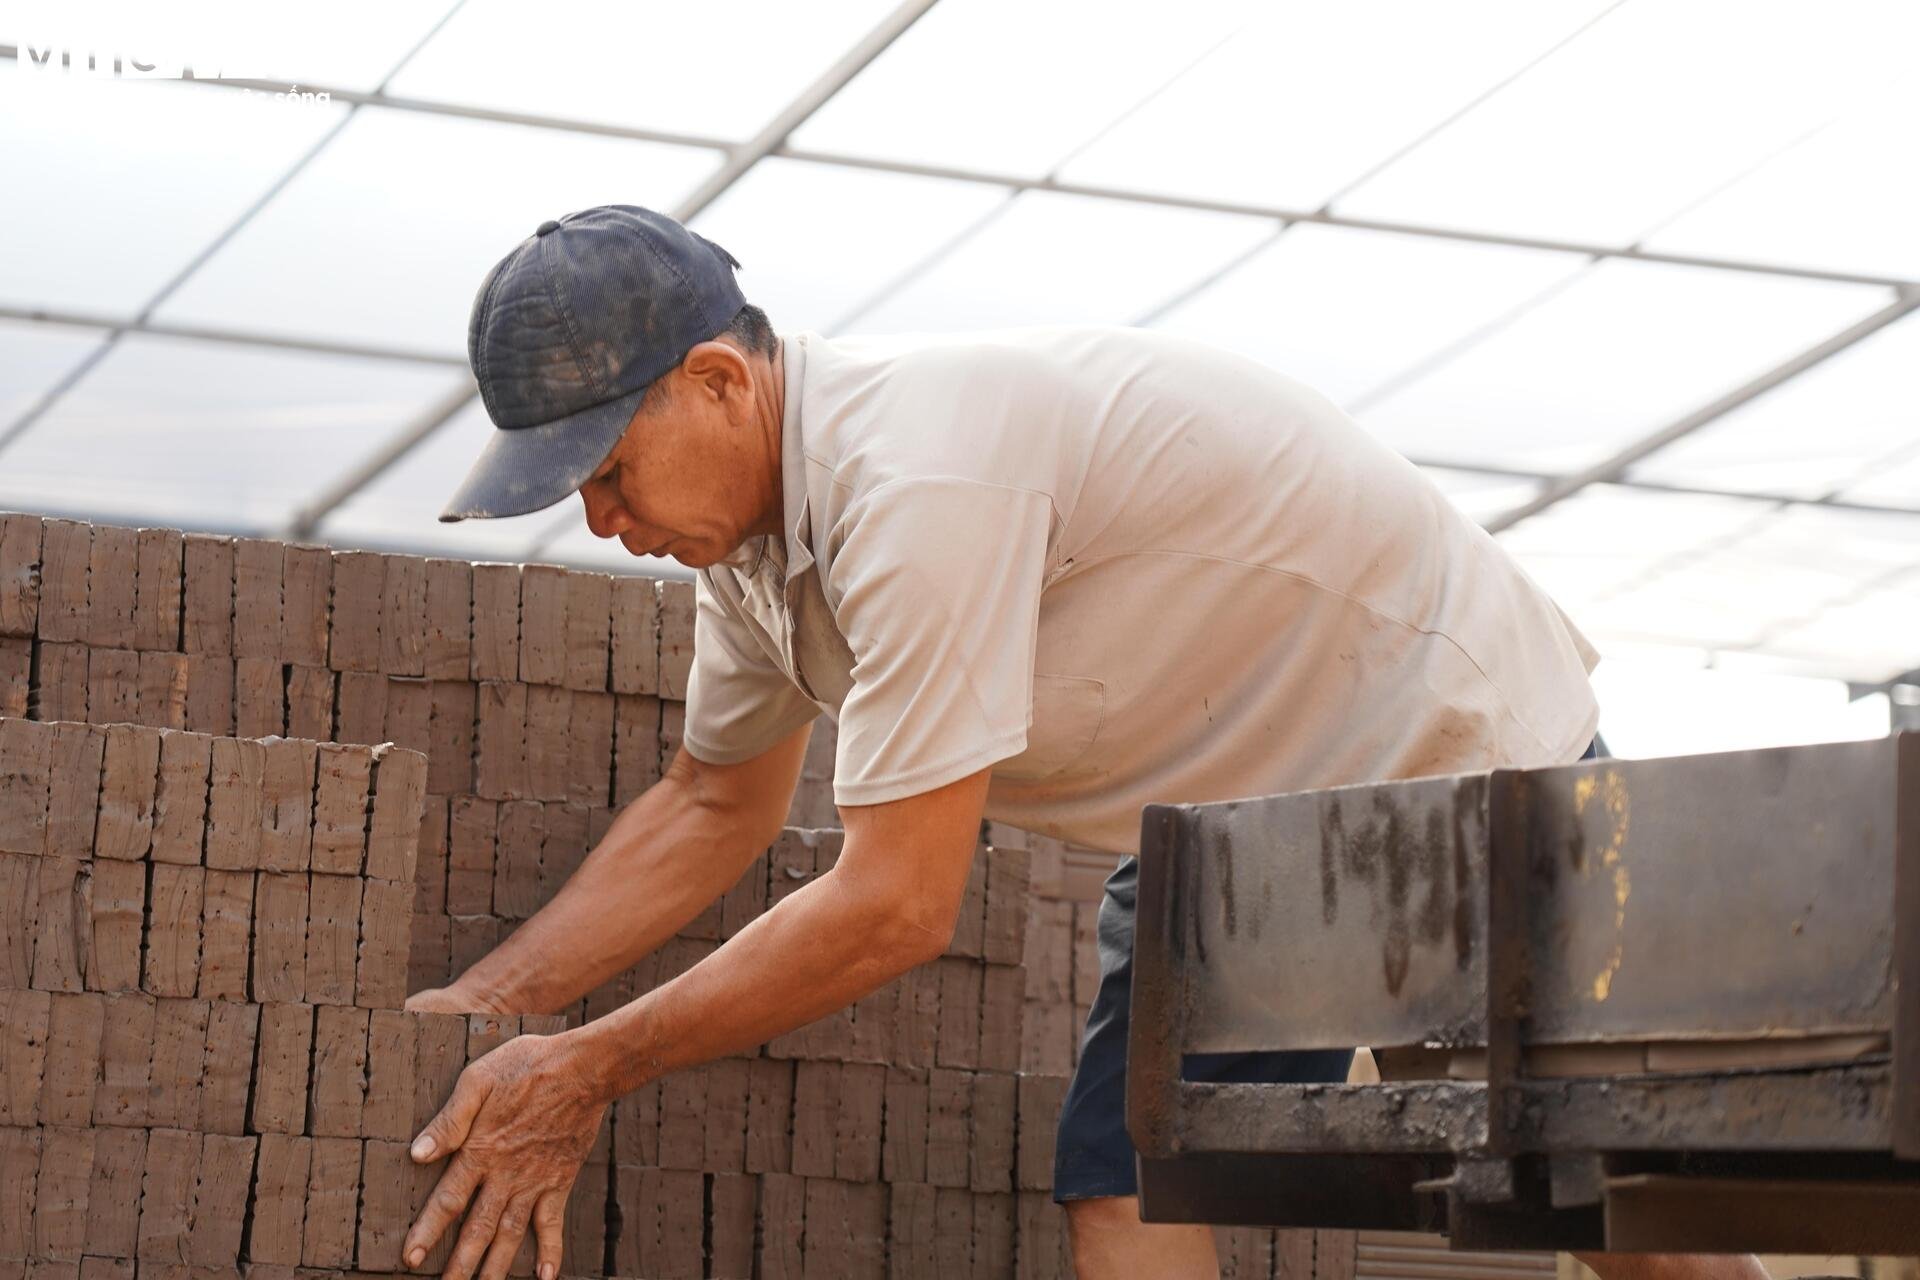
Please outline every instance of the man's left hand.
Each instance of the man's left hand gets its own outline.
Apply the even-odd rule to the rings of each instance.
[[[568,1036],[520,1035],[465,1068],[450,1099],[416,1139],[410,1152],[417,1164],[452,1158],[402,1247],[407,1266],[418,1267],[442,1236],[467,1214],[444,1274],[450,1280],[502,1280],[531,1224],[537,1240],[536,1273],[544,1280],[560,1275],[565,1201],[599,1130],[607,1103],[592,1085]]]

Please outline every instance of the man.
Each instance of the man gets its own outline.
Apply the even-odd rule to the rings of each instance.
[[[690,972],[578,1031],[514,1040],[473,1066],[415,1146],[417,1160],[453,1159],[404,1248],[412,1263],[466,1211],[448,1275],[500,1277],[531,1221],[543,1280],[558,1274],[561,1206],[607,1101],[660,1075],[750,1047],[844,1006],[942,952],[951,937],[982,815],[1120,854],[1135,853],[1143,803],[1211,800],[1391,777],[1576,760],[1594,737],[1593,654],[1550,601],[1416,471],[1304,386],[1235,356],[1146,331],[1065,328],[882,344],[775,335],[739,291],[730,254],[659,214],[620,205],[545,223],[491,272],[474,303],[469,355],[496,432],[444,518],[520,514],[580,493],[593,532],[700,571],[684,749],[543,910],[449,988],[416,996],[413,1007],[535,1012],[559,1009],[656,948],[730,885],[783,825],[812,719],[825,710],[839,721],[835,789],[846,838],[836,869],[788,897]],[[1205,1228],[1141,1224],[1123,1115],[1132,862],[1115,874],[1101,916],[1103,979],[1061,1125],[1056,1182],[1081,1276],[1215,1274]],[[1348,1053],[1239,1055],[1207,1062],[1219,1079],[1344,1079]],[[1612,1277],[1680,1272],[1674,1260],[1602,1263]]]

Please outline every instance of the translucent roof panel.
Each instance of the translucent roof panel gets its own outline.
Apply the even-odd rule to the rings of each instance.
[[[102,58],[121,53],[152,67],[152,76],[177,77],[185,67],[201,78],[223,77],[298,82],[303,89],[373,90],[452,6],[452,0],[253,0],[196,0],[190,4],[154,4],[144,0],[12,0],[5,38],[75,50],[96,50]]]
[[[0,173],[8,174],[9,192],[0,202],[0,302],[123,316],[135,314],[210,241],[227,227],[339,119],[343,106],[277,106],[271,98],[177,82],[104,80],[24,67],[13,60],[0,60]],[[285,303],[278,297],[255,312]]]
[[[1595,462],[1824,340],[1889,300],[1886,289],[1610,259],[1473,347],[1366,410],[1363,422],[1408,454],[1561,471]]]
[[[1462,512],[1472,519],[1483,522],[1532,498],[1540,487],[1538,482],[1510,477],[1424,466],[1423,471]]]
[[[1920,669],[1920,578],[1911,577],[1823,611],[1810,621],[1770,637],[1766,651],[1866,683],[1879,683]]]
[[[1920,279],[1920,167],[1898,158],[1912,153],[1920,110],[1920,78],[1910,78],[1892,91],[1856,105],[1845,118],[1820,131],[1664,227],[1647,240],[1649,248],[1680,253],[1715,254],[1815,268]]]
[[[1840,496],[1851,500],[1911,507],[1920,510],[1920,448],[1910,445],[1906,452],[1891,457],[1884,463],[1868,467],[1859,481],[1844,488]]]
[[[722,25],[707,6],[623,0],[569,0],[562,23],[544,31],[531,27],[528,8],[511,0],[470,0],[389,88],[394,94],[479,105],[505,110],[734,139],[752,137],[862,38],[893,6],[893,0],[838,0],[832,4],[799,4],[774,0],[742,0],[727,7]]]
[[[1680,484],[1761,491],[1811,497],[1850,487],[1858,479],[1872,476],[1891,453],[1920,443],[1920,317],[1908,316],[1695,433],[1650,456],[1632,471],[1632,476]]]
[[[1838,0],[1821,6],[1817,23],[1791,0],[1664,0],[1624,5],[1509,87],[1338,203],[1343,213],[1614,244],[1631,242],[1839,112],[1863,85],[1880,84],[1903,69],[1920,34],[1920,8],[1900,0]]]
[[[1324,0],[1275,7],[1062,168],[1066,180],[1306,210],[1318,208],[1352,182],[1605,9],[1607,0],[1478,0],[1437,5],[1416,0]]]
[[[1579,621],[1586,608],[1684,554],[1695,554],[1761,527],[1772,515],[1773,505],[1734,498],[1657,494],[1611,485],[1595,485],[1502,532],[1500,542]]]
[[[1154,321],[1158,327],[1239,351],[1305,382],[1348,405],[1525,301],[1583,269],[1585,260],[1568,255],[1410,236],[1370,233],[1312,224],[1294,224],[1270,246]]]
[[[382,361],[273,351],[130,334],[0,458],[0,507],[61,509],[192,526],[211,519],[220,527],[275,527],[312,493],[343,473],[454,384],[454,373]]]
[[[749,299],[767,311],[778,330],[825,329],[1007,199],[1007,189],[980,184],[920,178],[779,159],[762,160],[697,218],[693,226],[731,251],[743,264],[739,279]]]
[[[54,384],[102,344],[105,331],[0,320],[0,432],[37,404]]]
[[[1198,0],[1178,5],[1132,5],[1120,10],[1100,0],[974,0],[935,6],[792,136],[794,146],[1038,177],[1054,167],[1242,24],[1253,6],[1245,0]]]
[[[848,326],[855,332],[961,329],[1056,323],[1132,323],[1276,232],[1272,220],[1028,191],[1005,203],[1003,212],[871,310],[852,319]]]
[[[164,320],[225,325],[276,333],[464,354],[471,301],[487,270],[545,220],[582,207],[614,202],[667,206],[717,166],[716,152],[374,108],[363,108],[340,135],[255,221],[221,251],[157,314]]]

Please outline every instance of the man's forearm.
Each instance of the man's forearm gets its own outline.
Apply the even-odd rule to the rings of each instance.
[[[690,971],[568,1036],[578,1039],[582,1065],[608,1098],[616,1097],[666,1073],[750,1048],[847,1006],[943,950],[945,941],[909,924],[854,886],[831,873],[786,897]]]
[[[687,786],[668,776],[619,813],[609,831],[554,897],[494,950],[460,976],[453,988],[482,1008],[507,1013],[550,1013],[559,1011],[653,951],[735,883],[758,850],[749,837],[700,806]]]

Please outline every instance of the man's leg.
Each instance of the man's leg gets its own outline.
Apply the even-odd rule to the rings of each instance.
[[[1065,1203],[1075,1273],[1078,1280],[1122,1280],[1127,1277],[1167,1277],[1171,1280],[1218,1280],[1218,1260],[1210,1227],[1185,1224],[1147,1224],[1140,1221],[1138,1199],[1130,1195],[1071,1200]]]
[[[1768,1273],[1755,1256],[1730,1254],[1582,1253],[1575,1253],[1575,1257],[1603,1280],[1770,1280]]]

